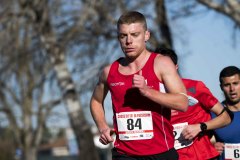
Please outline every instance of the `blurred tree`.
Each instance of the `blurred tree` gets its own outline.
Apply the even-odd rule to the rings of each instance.
[[[1,1],[1,36],[3,43],[1,50],[1,70],[4,74],[1,75],[2,79],[2,111],[8,115],[8,119],[15,130],[22,127],[26,133],[16,132],[16,138],[24,151],[25,160],[34,159],[35,149],[39,143],[32,142],[34,136],[30,133],[37,133],[32,127],[31,118],[32,108],[35,98],[41,102],[42,98],[33,96],[33,90],[36,85],[33,80],[42,78],[36,82],[45,82],[47,77],[54,78],[59,84],[64,103],[67,108],[71,125],[76,135],[79,146],[80,154],[80,159],[98,159],[93,142],[93,138],[88,124],[85,118],[78,95],[76,91],[75,85],[68,68],[66,51],[68,48],[71,55],[79,51],[79,48],[89,54],[83,54],[77,53],[76,57],[80,59],[82,64],[91,64],[100,57],[92,59],[95,52],[91,51],[101,52],[105,46],[97,42],[107,39],[111,39],[112,35],[111,28],[107,29],[107,27],[99,29],[106,21],[112,21],[112,17],[103,13],[107,12],[102,8],[104,1],[99,2],[71,1],[63,1],[55,0],[51,1],[43,0],[37,0],[31,1],[27,0],[11,1]],[[7,104],[9,101],[7,94],[13,99],[18,95],[21,100],[21,96],[25,95],[29,96],[25,103],[19,104],[20,116],[24,117],[23,121],[27,124],[19,127],[15,119],[15,115]],[[103,60],[102,63],[98,63],[90,68],[89,72],[96,73],[107,60]],[[96,75],[94,74],[89,77],[83,76],[81,80],[86,82],[85,86],[90,84],[88,80]],[[22,88],[22,92],[9,90],[16,86]],[[42,87],[42,91],[50,88],[41,83],[36,86]],[[40,122],[46,122],[46,117],[39,116]],[[22,145],[20,137],[24,138],[26,144]],[[8,68],[13,65],[18,71]],[[48,107],[46,115],[50,113],[50,105]],[[11,84],[8,83],[9,77],[13,79]],[[10,48],[6,47],[10,43],[14,45]],[[17,81],[23,78],[22,83]],[[60,97],[58,97],[57,102],[60,102]],[[36,130],[41,130],[38,125]],[[28,109],[24,109],[26,103]],[[37,73],[34,69],[39,69]],[[21,56],[21,59],[16,58]],[[14,75],[17,71],[17,76]],[[28,89],[24,87],[29,87],[29,92]],[[5,36],[10,39],[4,38]],[[28,116],[24,115],[25,112]],[[34,62],[33,58],[36,58]],[[27,138],[29,134],[30,138]]]
[[[13,160],[15,155],[14,144],[14,140],[13,142],[12,136],[13,136],[11,131],[7,128],[1,128],[1,125],[0,127],[0,142],[1,140],[0,147],[0,160]]]
[[[1,72],[0,79],[0,107],[0,111],[6,114],[9,125],[13,132],[16,148],[20,148],[23,152],[24,158],[26,160],[35,160],[37,149],[42,137],[43,126],[46,120],[51,113],[52,109],[55,105],[60,103],[60,99],[54,99],[54,95],[51,99],[46,99],[46,94],[52,89],[49,80],[53,73],[50,68],[51,66],[47,58],[46,53],[42,52],[39,42],[36,39],[36,35],[33,31],[33,29],[28,20],[23,17],[26,16],[30,16],[27,9],[22,10],[16,1],[1,1],[1,12],[0,39],[1,43],[0,52],[1,56],[0,71]]]
[[[233,42],[235,42],[237,37],[236,31],[239,31],[240,27],[240,11],[239,13],[240,7],[240,1],[238,0],[205,0],[187,1],[184,3],[178,2],[180,1],[168,0],[170,1],[166,1],[167,9],[167,13],[169,13],[169,20],[172,24],[172,22],[177,22],[174,20],[179,20],[177,21],[181,23],[181,20],[187,19],[187,18],[196,16],[201,17],[206,16],[210,11],[215,13],[219,19],[228,19],[233,22],[233,29],[229,31],[233,31],[232,37],[233,35]],[[181,24],[177,27],[180,32],[180,30]],[[173,36],[176,37],[181,37],[183,33],[180,33],[181,36]],[[173,31],[176,26],[175,27],[171,27]]]
[[[0,154],[1,152],[0,156],[0,160],[14,160],[15,151],[14,150],[14,146],[12,142],[8,139],[2,139],[0,138],[1,143],[0,144]]]
[[[198,0],[196,1],[203,5],[207,7],[208,9],[213,10],[217,12],[226,16],[232,20],[239,29],[240,27],[240,1],[238,0],[217,0],[219,1],[213,0]]]
[[[28,35],[17,36],[19,29],[14,27],[4,32],[5,39],[2,37],[3,50],[0,52],[2,61],[0,68],[1,72],[0,79],[0,107],[0,111],[4,113],[8,119],[8,123],[13,132],[16,148],[20,148],[23,152],[24,158],[26,160],[35,160],[35,156],[37,149],[42,137],[43,127],[54,106],[60,103],[59,99],[55,100],[54,97],[46,102],[44,97],[51,87],[47,84],[46,79],[51,75],[48,71],[47,62],[43,67],[42,62],[44,59],[40,52],[30,52],[36,49],[31,47],[30,47],[28,41]],[[11,21],[13,22],[18,25],[18,21]],[[17,37],[9,36],[9,34],[15,35]],[[12,43],[11,47],[7,46]]]
[[[160,33],[160,40],[158,41],[156,41],[155,48],[160,46],[169,48],[173,48],[173,43],[170,25],[169,25],[166,7],[165,0],[155,0],[156,19],[155,22],[157,24],[159,33]]]

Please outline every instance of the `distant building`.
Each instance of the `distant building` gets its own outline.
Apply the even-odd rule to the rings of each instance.
[[[48,144],[41,145],[39,148],[38,153],[39,155],[43,155],[60,156],[67,156],[69,155],[68,144],[67,140],[64,136],[63,138],[57,139],[54,141]]]
[[[38,160],[77,160],[78,156],[77,155],[79,154],[78,147],[77,143],[76,138],[72,129],[70,128],[66,128],[65,131],[65,136],[57,139],[51,142],[52,143],[45,144],[40,146],[38,152]],[[100,136],[96,127],[92,127],[92,129],[91,130],[94,136],[94,143],[98,150],[99,156],[100,156],[100,160],[111,160],[111,149],[112,147],[109,143],[108,145],[104,145],[99,142],[99,136]]]
[[[38,160],[78,160],[78,149],[76,140],[72,131],[72,129],[68,128],[65,131],[65,136],[52,141],[53,142],[47,143],[49,144],[40,145],[38,152]]]

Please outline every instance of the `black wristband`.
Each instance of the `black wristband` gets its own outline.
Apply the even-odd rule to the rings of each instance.
[[[206,131],[207,129],[207,125],[204,123],[200,123],[200,128],[202,132]]]
[[[202,122],[201,124],[200,122],[200,126],[201,132],[198,134],[201,136],[203,136],[205,131],[207,130],[207,125],[206,124]]]

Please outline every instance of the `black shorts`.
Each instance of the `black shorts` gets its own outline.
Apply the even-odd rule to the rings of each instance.
[[[116,148],[113,148],[112,151],[112,160],[178,160],[179,158],[177,151],[173,148],[166,152],[165,152],[158,154],[146,156],[129,156],[125,154],[120,154],[122,153],[117,152]]]

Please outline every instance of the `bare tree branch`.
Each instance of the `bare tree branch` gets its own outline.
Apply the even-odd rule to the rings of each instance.
[[[237,0],[228,0],[217,3],[216,1],[210,0],[197,0],[197,1],[210,9],[212,9],[228,17],[234,21],[238,27],[239,29],[240,25],[240,2]]]

